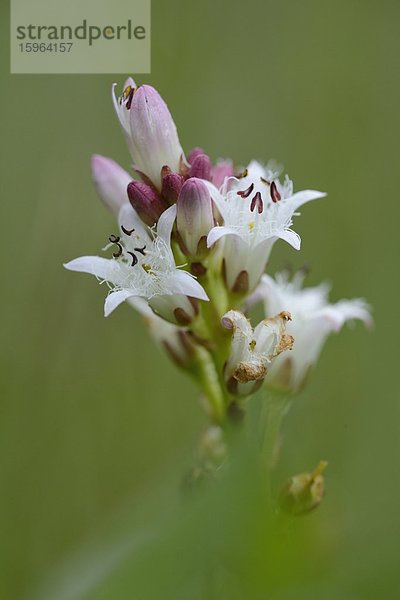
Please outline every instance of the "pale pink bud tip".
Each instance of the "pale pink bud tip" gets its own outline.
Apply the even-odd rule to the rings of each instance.
[[[99,197],[109,210],[110,210],[117,216],[123,204],[127,203],[128,199],[126,189],[128,184],[132,179],[131,175],[119,166],[116,162],[109,158],[99,155],[92,155],[91,162],[92,178]]]
[[[132,206],[136,211],[144,223],[151,226],[158,221],[159,217],[167,207],[166,203],[162,199],[154,188],[142,182],[136,181],[132,181],[128,184],[127,191],[127,195]]]
[[[224,160],[219,162],[218,162],[216,166],[212,169],[211,176],[211,180],[217,188],[220,188],[223,184],[226,178],[234,176],[233,164],[231,160]]]
[[[198,154],[193,161],[189,170],[189,177],[196,177],[202,179],[210,180],[211,176],[211,170],[212,166],[210,158],[205,154]]]
[[[231,329],[233,328],[233,324],[232,320],[227,317],[222,317],[221,319],[221,323],[223,327],[227,329]]]
[[[190,165],[192,165],[197,156],[205,154],[204,150],[203,149],[199,147],[194,147],[190,152],[187,159]]]

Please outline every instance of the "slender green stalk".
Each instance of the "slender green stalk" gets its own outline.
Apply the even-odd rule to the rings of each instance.
[[[214,362],[210,353],[204,348],[199,345],[196,351],[196,356],[197,372],[200,384],[207,398],[211,417],[213,421],[220,424],[224,422],[226,414],[226,406],[224,394]]]
[[[272,494],[272,488],[271,479],[272,471],[276,461],[277,456],[279,436],[283,419],[288,410],[290,403],[290,398],[286,396],[269,394],[264,402],[261,417],[261,434],[260,439],[261,443],[262,463],[268,478],[268,484],[270,495]]]

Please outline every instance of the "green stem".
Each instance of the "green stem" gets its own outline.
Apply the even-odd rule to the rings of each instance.
[[[212,418],[221,425],[226,418],[226,411],[231,401],[231,397],[226,388],[224,378],[224,365],[229,354],[231,339],[231,334],[221,326],[221,317],[227,310],[227,293],[224,285],[218,274],[209,269],[204,276],[198,278],[207,293],[211,301],[202,305],[200,314],[190,327],[191,331],[200,339],[206,339],[209,343],[208,349],[200,348],[197,359],[200,367],[198,371],[202,387],[208,398],[209,404],[212,409]]]
[[[207,398],[212,420],[220,424],[224,421],[226,414],[226,408],[224,394],[221,387],[217,371],[211,355],[205,348],[199,346],[196,350],[196,358],[198,377],[203,390]]]
[[[288,397],[277,395],[269,395],[263,405],[261,423],[262,432],[261,433],[261,442],[262,464],[267,474],[270,496],[272,493],[272,473],[276,460],[276,454],[278,446],[279,435],[283,418],[287,412],[290,401]]]

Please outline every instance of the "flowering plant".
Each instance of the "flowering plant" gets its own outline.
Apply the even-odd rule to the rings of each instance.
[[[65,268],[91,274],[108,287],[104,310],[106,317],[125,300],[142,314],[152,336],[176,364],[194,378],[202,392],[204,406],[210,420],[210,427],[202,441],[201,461],[196,467],[196,476],[215,472],[226,458],[223,432],[230,420],[245,414],[249,399],[260,387],[270,391],[269,399],[265,401],[267,426],[262,445],[267,468],[271,468],[279,422],[288,405],[288,398],[301,389],[322,348],[326,336],[332,331],[338,331],[347,320],[370,322],[369,308],[363,300],[342,301],[332,305],[328,303],[326,285],[301,289],[303,275],[297,274],[291,282],[285,273],[273,278],[265,272],[274,243],[281,238],[296,250],[300,250],[300,236],[291,228],[301,206],[326,194],[312,189],[294,192],[293,184],[287,175],[280,180],[281,168],[273,162],[263,165],[253,160],[246,168],[237,169],[231,160],[220,160],[214,165],[203,149],[195,148],[186,156],[179,141],[176,127],[166,104],[155,89],[147,85],[138,86],[129,77],[119,98],[112,90],[113,103],[132,158],[135,179],[111,159],[96,155],[92,159],[93,179],[99,195],[118,220],[119,233],[110,235],[104,250],[109,257],[84,256],[68,262]],[[297,476],[286,486],[281,505],[297,513],[313,508],[321,500],[323,488],[322,470],[326,464],[322,463],[313,473]],[[249,310],[259,301],[264,305],[265,318],[253,327],[248,317]]]

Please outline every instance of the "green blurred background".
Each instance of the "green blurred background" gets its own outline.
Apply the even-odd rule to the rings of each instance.
[[[275,529],[259,500],[251,443],[239,450],[231,468],[218,484],[185,504],[180,494],[180,476],[191,464],[195,445],[206,424],[194,387],[153,347],[139,318],[125,305],[107,320],[103,318],[103,292],[91,278],[65,272],[61,263],[82,254],[96,253],[115,224],[98,201],[90,181],[89,160],[92,153],[109,155],[128,168],[130,159],[110,103],[110,83],[124,76],[9,76],[8,9],[1,7],[2,134],[1,138],[2,308],[0,450],[0,597],[5,599],[98,600],[202,599],[396,599],[399,593],[399,393],[397,336],[399,199],[395,184],[399,153],[399,2],[387,0],[253,0],[243,3],[226,0],[190,2],[152,0],[152,74],[138,79],[157,86],[172,110],[185,150],[201,144],[213,158],[231,156],[239,163],[273,157],[283,162],[297,189],[312,187],[328,191],[328,198],[304,208],[295,225],[304,240],[299,255],[283,243],[277,244],[270,269],[274,273],[290,260],[295,266],[311,263],[310,284],[326,279],[333,283],[333,298],[364,296],[373,305],[376,327],[368,333],[360,325],[330,339],[310,384],[285,421],[283,451],[276,476],[279,481],[296,472],[312,469],[321,458],[329,460],[326,499],[315,513]]]

